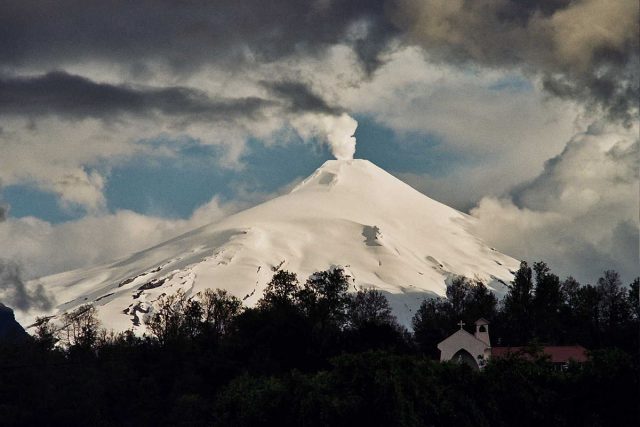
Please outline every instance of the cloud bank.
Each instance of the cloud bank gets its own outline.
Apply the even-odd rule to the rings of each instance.
[[[16,268],[17,264],[5,264],[5,270],[10,277],[21,277],[20,281],[11,279],[9,284],[21,284],[23,279],[29,280],[45,275],[91,265],[100,265],[120,257],[146,248],[202,225],[212,222],[262,200],[265,195],[253,195],[243,201],[223,203],[216,197],[194,211],[189,219],[170,219],[140,214],[126,210],[119,210],[113,213],[87,216],[80,219],[59,224],[54,224],[31,217],[16,219],[10,218],[0,225],[0,241],[13,243],[10,247],[7,245],[0,247],[0,259],[18,259],[21,266],[30,266],[25,270]]]
[[[434,56],[448,62],[470,63],[493,67],[520,67],[526,71],[541,74],[546,89],[555,96],[579,100],[591,106],[603,108],[609,117],[629,121],[637,114],[640,91],[637,77],[639,68],[638,5],[635,0],[621,0],[613,2],[606,0],[542,0],[534,1],[498,0],[396,0],[393,15],[394,22],[409,33],[411,39],[422,46]]]
[[[169,220],[121,210],[108,211],[109,169],[139,155],[150,159],[179,154],[170,144],[152,145],[140,141],[188,139],[221,148],[222,155],[211,161],[211,168],[242,168],[248,140],[285,145],[309,139],[328,146],[337,158],[348,159],[355,154],[356,117],[364,116],[389,129],[396,140],[415,133],[430,143],[412,149],[442,159],[448,172],[400,168],[391,171],[431,196],[473,213],[485,238],[507,253],[526,258],[542,258],[566,272],[593,277],[597,270],[614,267],[634,276],[637,247],[631,244],[637,233],[637,143],[639,83],[638,3],[631,0],[370,0],[178,1],[68,0],[52,2],[9,0],[0,3],[0,177],[4,186],[26,185],[55,195],[62,209],[81,209],[87,216],[58,226],[33,218],[10,218],[6,204],[0,207],[0,237],[16,244],[0,249],[0,256],[21,261],[27,278],[120,256],[200,223],[205,219]],[[205,215],[210,221],[234,209],[224,207]],[[86,244],[89,235],[100,244]]]
[[[514,189],[508,197],[498,198],[492,197],[484,198],[470,213],[479,220],[476,230],[486,239],[507,252],[523,259],[547,259],[564,275],[572,274],[583,281],[592,281],[601,274],[604,265],[616,270],[629,279],[638,275],[639,243],[638,211],[640,213],[638,162],[640,147],[637,127],[631,129],[617,128],[596,123],[570,140],[562,153],[547,162],[542,173],[533,180]]]

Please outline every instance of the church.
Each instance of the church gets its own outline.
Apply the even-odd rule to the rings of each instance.
[[[482,369],[491,356],[491,347],[489,335],[489,323],[485,318],[480,318],[475,323],[475,333],[472,335],[463,328],[465,322],[459,321],[460,329],[439,343],[437,347],[440,351],[440,361],[447,361],[452,360],[467,364],[474,369]]]
[[[475,334],[468,333],[463,327],[465,323],[461,321],[457,325],[461,328],[439,343],[437,347],[440,351],[440,361],[454,361],[467,364],[475,370],[481,370],[491,358],[507,357],[512,354],[523,354],[524,347],[491,347],[489,332],[489,323],[485,318],[480,318],[475,323]],[[578,345],[573,346],[542,346],[542,352],[548,357],[550,362],[559,369],[564,369],[570,361],[581,363],[586,362],[588,358],[586,349]]]

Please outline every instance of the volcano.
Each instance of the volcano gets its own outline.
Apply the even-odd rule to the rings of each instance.
[[[118,331],[133,329],[137,334],[145,331],[144,319],[153,309],[153,303],[160,295],[173,293],[181,289],[189,296],[208,288],[222,288],[242,299],[245,305],[252,306],[258,301],[275,271],[282,269],[297,273],[302,282],[313,272],[341,266],[352,279],[352,288],[377,288],[387,296],[400,323],[407,325],[424,297],[444,295],[447,283],[458,274],[478,279],[499,295],[503,294],[518,265],[518,261],[491,248],[473,233],[474,218],[429,198],[367,160],[331,160],[324,164],[289,193],[197,229],[145,250],[103,266],[61,273],[38,280],[61,302],[55,314],[61,314],[88,303],[93,304],[104,327]]]

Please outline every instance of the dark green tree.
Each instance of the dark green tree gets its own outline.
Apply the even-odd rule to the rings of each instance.
[[[602,327],[606,330],[611,331],[617,329],[630,318],[631,313],[631,309],[627,295],[628,291],[623,286],[619,274],[612,270],[607,270],[602,277],[598,279],[597,285],[597,289],[600,296],[600,302],[599,306]]]
[[[344,348],[350,352],[358,352],[367,350],[382,349],[400,352],[408,352],[412,346],[411,336],[405,328],[398,324],[387,299],[382,292],[374,289],[361,289],[350,295],[350,301],[347,313],[347,327],[343,334]]]
[[[549,268],[545,262],[536,262],[533,267],[536,282],[535,289],[532,301],[532,315],[534,323],[534,331],[536,338],[546,343],[557,343],[561,342],[564,334],[564,325],[561,319],[561,312],[564,304],[560,281],[557,275],[551,273]]]
[[[631,315],[633,320],[637,322],[640,321],[640,277],[638,277],[630,284],[628,294],[628,303],[631,309]]]
[[[272,279],[267,285],[263,295],[256,307],[246,309],[233,320],[230,330],[232,331],[228,341],[231,353],[235,359],[251,372],[267,373],[280,372],[295,368],[306,369],[317,364],[321,357],[314,347],[315,334],[311,323],[300,303],[300,294],[302,290],[295,274],[282,270],[275,273]]]
[[[576,308],[578,304],[579,298],[579,291],[582,285],[574,278],[571,276],[569,276],[561,283],[560,290],[564,304],[564,305],[572,310]]]
[[[241,313],[243,308],[241,300],[236,297],[229,294],[226,290],[216,289],[207,289],[199,296],[202,306],[204,327],[216,336],[222,336],[227,333],[235,317]]]
[[[340,328],[344,327],[346,320],[347,311],[350,302],[350,298],[348,293],[350,278],[342,268],[335,268],[324,271],[316,272],[310,276],[297,296],[298,301],[301,307],[313,322],[318,324],[322,329],[329,325]]]
[[[450,313],[451,319],[463,319],[467,306],[472,285],[469,279],[463,276],[456,276],[446,288],[446,295]]]
[[[296,274],[283,270],[279,270],[274,275],[271,281],[267,284],[262,297],[258,302],[258,308],[264,308],[286,306],[290,306],[295,304],[300,290],[300,286]]]
[[[351,328],[358,328],[368,324],[391,324],[395,323],[395,317],[393,316],[391,308],[387,299],[380,291],[373,289],[361,289],[351,295],[348,307],[347,316],[348,323]]]
[[[146,321],[148,328],[161,345],[173,344],[181,341],[188,336],[187,329],[195,329],[196,319],[190,318],[188,322],[186,315],[187,307],[191,305],[192,309],[190,314],[197,316],[201,311],[191,304],[189,300],[181,289],[175,293],[170,295],[163,295],[155,302],[152,314]]]
[[[35,323],[35,340],[38,346],[41,350],[46,351],[52,351],[59,340],[58,336],[58,332],[55,327],[51,323],[49,317],[37,317]]]
[[[533,308],[534,286],[532,278],[532,270],[526,262],[522,261],[519,268],[515,273],[514,278],[508,291],[503,300],[502,314],[500,319],[502,332],[503,344],[516,345],[526,344],[533,336]]]
[[[414,333],[414,339],[418,347],[423,354],[435,359],[439,358],[439,351],[437,348],[437,344],[453,332],[454,325],[449,314],[449,307],[446,300],[439,298],[431,298],[423,301],[412,319],[412,325]]]
[[[66,313],[61,317],[64,325],[61,330],[61,335],[65,344],[71,347],[84,350],[92,349],[98,341],[99,337],[99,322],[96,316],[96,310],[94,306],[90,304],[86,304],[79,307],[72,312]]]
[[[588,284],[579,288],[576,294],[576,301],[573,312],[574,323],[576,326],[572,335],[575,337],[576,342],[591,348],[598,348],[602,345],[602,340],[600,306],[600,294],[595,286]]]
[[[580,344],[585,346],[589,346],[593,332],[590,324],[591,320],[588,312],[585,312],[582,301],[584,292],[583,287],[575,278],[569,276],[560,284],[560,292],[563,303],[560,308],[560,321],[562,325],[562,338],[561,343],[568,344]]]
[[[633,321],[633,308],[629,296],[629,288],[623,286],[622,282],[618,273],[608,269],[598,281],[596,287],[599,297],[599,302],[598,306],[600,321],[600,329],[601,337],[600,342],[606,346],[618,346],[628,351],[638,352],[637,345],[634,344],[638,342],[638,334],[629,332],[635,324]]]
[[[496,319],[498,301],[494,293],[487,288],[481,281],[477,281],[471,284],[467,295],[462,319],[470,325],[480,318],[484,318],[492,322]]]

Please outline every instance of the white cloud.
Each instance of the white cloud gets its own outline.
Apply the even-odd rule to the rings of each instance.
[[[0,143],[2,150],[0,157],[0,178],[5,186],[20,184],[33,185],[43,190],[52,192],[59,196],[62,207],[80,205],[90,212],[96,212],[102,209],[105,204],[103,193],[106,178],[95,171],[91,171],[86,168],[101,162],[111,163],[141,151],[143,147],[134,145],[134,134],[116,124],[106,125],[94,120],[84,120],[75,122],[47,118],[32,122],[22,119],[8,119],[3,122]]]
[[[79,205],[84,207],[90,212],[98,212],[104,209],[106,205],[106,201],[103,195],[105,181],[102,175],[96,171],[87,172],[81,169],[77,169],[66,172],[52,183],[52,190],[60,197],[63,207],[70,205]]]
[[[77,220],[59,224],[53,224],[31,217],[17,219],[10,218],[0,224],[0,241],[12,244],[0,246],[0,258],[10,259],[21,265],[25,278],[29,279],[71,269],[106,263],[111,260],[127,255],[168,239],[201,225],[217,220],[247,205],[240,203],[222,203],[215,197],[209,202],[197,209],[189,219],[175,220],[143,215],[131,211],[121,210],[112,214],[90,215]]]
[[[509,198],[485,197],[470,213],[479,220],[478,232],[500,250],[522,259],[546,261],[563,275],[573,274],[583,281],[592,281],[606,269],[617,269],[628,281],[640,273],[638,266],[638,221],[639,203],[638,156],[639,152],[638,125],[625,129],[595,124],[571,139],[561,154],[548,161],[543,172],[533,180],[515,189]]]

